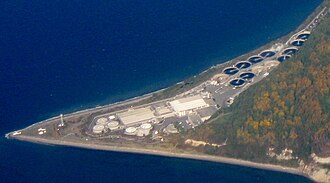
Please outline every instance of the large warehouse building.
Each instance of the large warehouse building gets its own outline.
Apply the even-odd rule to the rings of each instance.
[[[129,126],[139,124],[139,123],[147,121],[154,118],[155,117],[154,113],[151,109],[150,107],[148,107],[144,108],[132,109],[126,112],[121,113],[117,114],[117,115],[119,119],[125,126]]]
[[[191,112],[192,110],[201,108],[206,107],[208,107],[208,105],[203,98],[199,95],[194,95],[196,96],[193,96],[176,100],[170,102],[170,104],[174,111],[180,116],[186,115],[187,114]]]

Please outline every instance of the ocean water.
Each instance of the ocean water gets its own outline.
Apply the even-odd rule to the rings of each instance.
[[[133,97],[163,88],[190,77],[211,66],[223,62],[260,46],[292,31],[320,4],[322,0],[266,0],[262,1],[256,0],[245,1],[241,0],[175,1],[146,0],[142,1],[124,0],[93,1],[81,0],[57,0],[53,1],[33,0],[28,1],[18,0],[1,0],[0,8],[0,132],[2,136],[7,132],[24,127],[40,120],[57,115]],[[152,182],[156,181],[161,182],[278,182],[282,181],[293,182],[310,182],[305,178],[288,174],[208,162],[123,153],[95,151],[63,147],[47,146],[9,140],[0,137],[0,182]]]

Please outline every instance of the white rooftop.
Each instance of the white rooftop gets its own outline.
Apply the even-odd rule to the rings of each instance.
[[[146,108],[132,109],[126,112],[120,113],[118,115],[119,119],[121,120],[124,125],[129,125],[136,124],[136,123],[144,121],[149,120],[155,117],[154,113],[153,112],[149,107]]]
[[[170,104],[175,111],[178,112],[186,111],[202,107],[208,106],[204,99],[199,95],[195,95],[195,96],[188,97],[172,101]]]

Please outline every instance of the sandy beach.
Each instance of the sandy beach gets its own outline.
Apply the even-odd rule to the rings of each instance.
[[[109,151],[120,152],[132,153],[141,154],[161,156],[168,157],[189,159],[222,163],[240,166],[242,166],[261,169],[280,172],[289,173],[305,177],[312,180],[310,177],[298,169],[276,165],[259,163],[243,160],[224,157],[207,155],[196,154],[186,153],[177,153],[165,151],[155,150],[143,148],[136,148],[117,146],[94,144],[86,142],[74,142],[70,141],[54,140],[29,136],[20,135],[20,136],[11,137],[11,138],[19,140],[42,144],[64,146],[80,148],[88,149]]]
[[[110,151],[132,153],[152,155],[168,157],[189,159],[207,161],[222,163],[255,168],[288,173],[306,177],[310,179],[312,178],[297,168],[292,168],[281,166],[269,164],[257,163],[243,160],[224,157],[207,155],[201,154],[194,154],[185,152],[181,153],[158,150],[147,148],[137,148],[121,146],[101,144],[97,144],[92,142],[82,140],[78,141],[68,140],[61,140],[49,138],[31,136],[27,135],[23,135],[12,136],[7,133],[7,138],[14,139],[36,143],[63,146],[82,148],[88,149]],[[73,117],[81,115],[87,115],[93,113],[100,112],[118,107],[126,106],[136,104],[142,101],[151,97],[156,93],[162,92],[168,88],[164,88],[151,93],[146,94],[122,101],[102,106],[99,106],[79,111],[64,115],[66,117]],[[283,42],[289,38],[295,31],[256,49],[249,52],[226,62],[212,67],[200,73],[201,74],[209,71],[213,68],[221,69],[227,65],[230,65],[242,59],[257,53],[261,50],[271,47],[274,43]],[[57,120],[61,117],[57,116],[52,118],[39,122],[25,128],[26,129],[36,126],[42,123],[45,124],[54,122],[54,120]],[[309,19],[308,19],[296,30],[301,30]],[[149,105],[151,103],[144,104],[144,102],[141,106],[145,105]]]

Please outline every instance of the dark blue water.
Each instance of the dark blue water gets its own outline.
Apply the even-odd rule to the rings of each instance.
[[[25,126],[40,120],[62,113],[128,98],[166,87],[193,75],[215,64],[220,63],[253,49],[290,32],[306,18],[322,0],[267,0],[263,1],[255,0],[245,1],[241,0],[177,1],[167,1],[151,0],[137,1],[109,0],[105,1],[67,0],[46,1],[42,0],[1,0],[0,5],[0,113],[1,120],[0,135]],[[83,182],[126,182],[139,181],[180,182],[184,181],[247,182],[280,180],[284,177],[293,181],[308,181],[303,178],[281,173],[277,173],[212,163],[178,159],[136,155],[121,153],[103,152],[39,145],[7,140],[0,137],[0,182]]]

